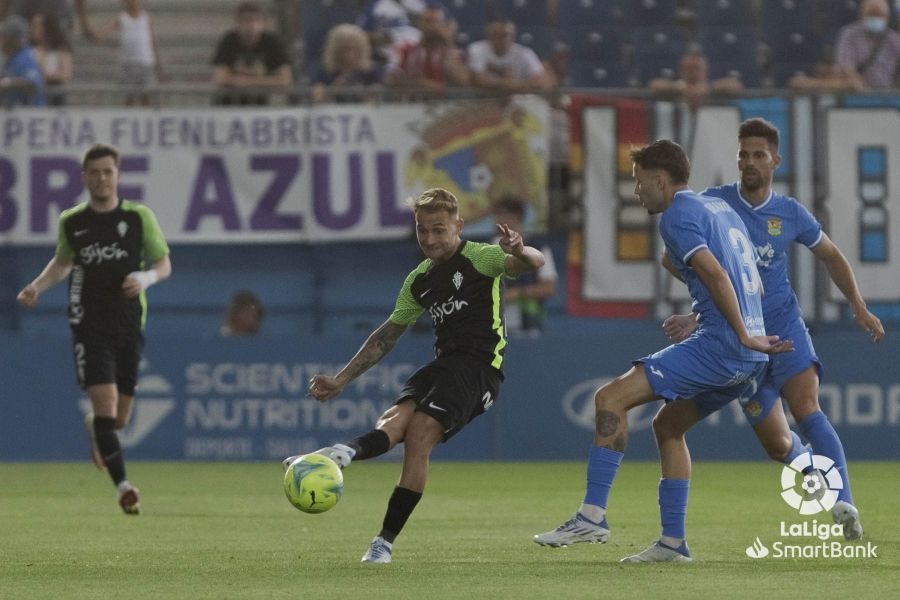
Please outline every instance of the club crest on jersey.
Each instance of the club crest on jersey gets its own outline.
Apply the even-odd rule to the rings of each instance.
[[[453,276],[452,281],[456,289],[459,290],[462,284],[463,280],[463,276],[458,270]]]
[[[767,229],[769,234],[773,236],[781,235],[782,231],[782,222],[780,218],[776,217],[771,217],[767,219]]]
[[[124,221],[120,221],[117,226],[117,230],[120,236],[120,237],[124,237],[127,232],[128,228],[128,224]]]

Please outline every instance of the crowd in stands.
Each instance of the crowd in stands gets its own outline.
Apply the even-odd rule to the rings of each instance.
[[[312,102],[346,102],[373,99],[384,89],[400,89],[406,98],[439,95],[458,87],[503,94],[528,92],[547,93],[559,87],[647,89],[662,96],[678,98],[694,108],[713,96],[760,88],[791,88],[803,91],[882,90],[896,88],[900,45],[896,14],[886,0],[396,0],[236,0],[227,4],[236,22],[208,52],[209,82],[221,89],[217,104],[266,104],[271,91],[286,92],[309,88]],[[72,40],[80,33],[79,43],[100,43],[116,48],[117,80],[134,91],[167,80],[150,12],[142,0],[121,0],[119,12],[106,27],[99,25],[89,0],[0,0],[4,60],[0,88],[1,104],[62,104],[61,88],[78,79],[78,65],[73,63]],[[129,104],[149,103],[148,95],[130,94]]]

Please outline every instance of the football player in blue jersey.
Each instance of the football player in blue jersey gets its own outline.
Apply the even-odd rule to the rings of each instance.
[[[807,246],[824,265],[831,279],[846,298],[857,324],[877,342],[884,337],[884,329],[879,319],[869,311],[857,285],[851,266],[840,250],[823,231],[815,217],[795,199],[776,193],[772,188],[773,174],[780,164],[778,128],[763,119],[755,118],[742,122],[738,132],[738,166],[740,180],[732,184],[706,189],[703,194],[721,198],[735,210],[746,225],[752,242],[760,256],[758,265],[765,291],[762,301],[766,331],[794,342],[796,351],[771,358],[764,382],[754,396],[743,400],[744,412],[771,458],[789,463],[804,449],[798,436],[787,427],[779,397],[783,397],[813,452],[833,460],[844,482],[831,512],[836,523],[841,523],[847,540],[861,539],[863,531],[851,493],[845,454],[839,437],[818,403],[819,382],[823,367],[816,354],[788,275],[789,251],[795,242]],[[670,316],[663,324],[665,332],[676,342],[691,335],[696,327],[695,314]],[[689,407],[680,407],[681,416],[677,419],[673,410],[659,426],[667,435],[678,436],[693,424]]]
[[[549,546],[563,546],[579,542],[606,542],[611,534],[606,514],[608,496],[627,444],[628,429],[627,412],[632,408],[662,398],[668,406],[682,404],[689,399],[703,417],[710,414],[753,388],[765,372],[769,354],[792,350],[791,341],[765,335],[761,299],[762,288],[756,266],[757,257],[742,221],[725,201],[696,194],[687,187],[691,167],[683,148],[670,140],[660,140],[630,154],[634,164],[635,192],[650,214],[660,213],[659,230],[674,265],[688,285],[701,326],[691,338],[636,361],[630,370],[595,393],[596,418],[594,444],[589,453],[586,493],[582,505],[573,517],[556,529],[533,537],[536,543]],[[685,538],[685,522],[690,473],[690,457],[683,436],[659,447],[662,473],[658,491],[663,534],[641,553],[621,559],[626,563],[663,562],[684,562],[692,560]]]

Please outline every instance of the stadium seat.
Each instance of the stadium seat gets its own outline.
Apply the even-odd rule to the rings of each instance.
[[[798,30],[796,31],[786,31],[778,36],[766,35],[764,40],[770,51],[769,64],[776,65],[784,63],[799,64],[807,64],[811,65],[823,59],[825,52],[825,45],[818,34],[813,30]]]
[[[321,58],[322,51],[327,34],[334,26],[343,23],[355,23],[360,12],[358,0],[309,0],[302,3],[302,36],[304,47],[304,60],[308,62],[317,61]]]
[[[555,40],[555,30],[544,26],[537,26],[531,27],[523,26],[518,28],[517,42],[532,49],[542,58],[546,57],[552,50]]]
[[[599,27],[582,30],[584,31],[561,30],[558,39],[568,47],[572,57],[604,59],[620,59],[622,55],[622,37],[618,31],[612,28],[606,29]]]
[[[680,28],[671,26],[653,28],[635,29],[629,33],[630,42],[634,48],[634,59],[638,80],[643,84],[656,77],[675,77],[677,70],[678,64],[687,47],[687,42],[684,32]]]
[[[491,16],[497,15],[511,19],[520,28],[534,29],[538,27],[542,27],[546,25],[548,15],[547,0],[492,0],[492,5]]]
[[[760,82],[760,71],[758,61],[759,52],[757,36],[755,30],[749,27],[735,28],[721,28],[717,27],[701,31],[698,39],[708,60],[709,66],[709,79],[715,79],[732,75],[739,76],[746,87],[757,87]]]
[[[816,0],[770,0],[763,3],[760,16],[760,30],[764,39],[776,39],[789,33],[814,31],[817,27],[817,21]],[[830,2],[839,0],[827,0]]]
[[[756,21],[756,17],[753,0],[694,0],[693,8],[696,23],[701,30],[710,26],[745,27],[753,25]]]
[[[570,62],[570,75],[571,85],[575,87],[604,87],[609,88],[628,87],[632,84],[630,70],[619,62],[599,63],[601,62],[580,59]]]
[[[841,27],[857,20],[859,15],[859,6],[862,0],[835,0],[832,2],[826,2],[820,3],[820,9],[822,12],[822,41],[832,46],[836,41],[837,36]]]
[[[558,3],[558,28],[561,35],[574,35],[594,30],[601,31],[615,30],[620,22],[622,10],[621,5],[622,0],[565,0]]]
[[[630,0],[622,3],[622,21],[624,26],[630,28],[641,28],[655,26],[671,26],[677,22],[679,14],[678,0]]]
[[[464,47],[472,42],[485,39],[486,13],[484,2],[480,0],[444,0],[443,4],[452,18],[457,22],[457,43]]]

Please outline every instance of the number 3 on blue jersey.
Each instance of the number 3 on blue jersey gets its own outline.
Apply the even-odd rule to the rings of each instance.
[[[739,229],[732,227],[728,232],[731,245],[737,251],[740,256],[741,264],[741,274],[744,290],[746,295],[750,296],[758,294],[761,290],[762,286],[761,279],[756,265],[757,257],[755,250],[745,234]]]

